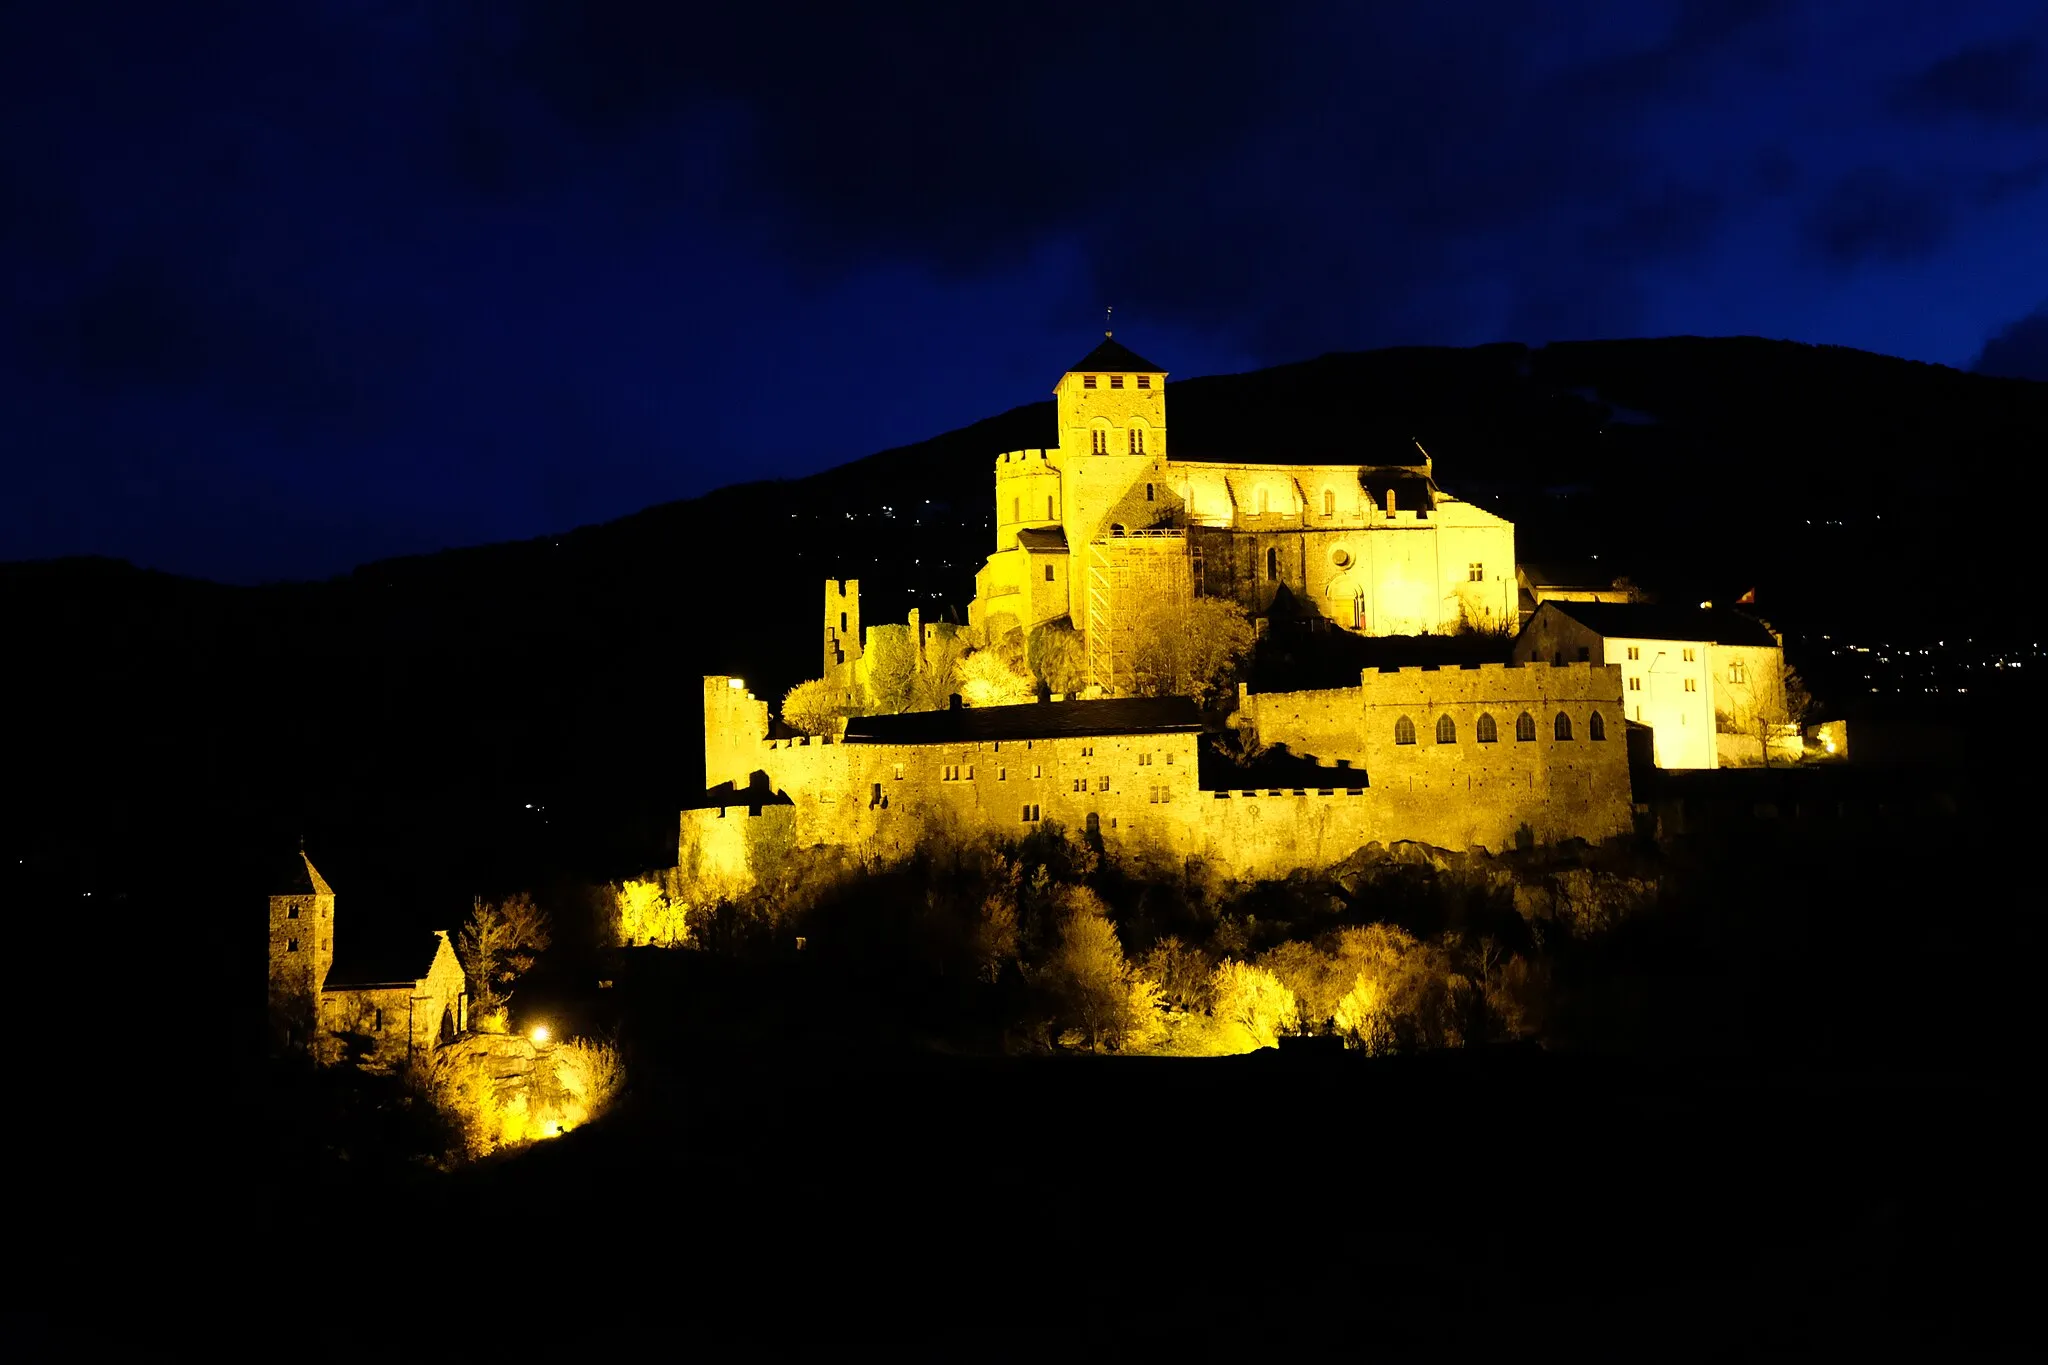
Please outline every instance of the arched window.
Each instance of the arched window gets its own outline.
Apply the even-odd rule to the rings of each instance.
[[[1482,714],[1477,721],[1475,729],[1477,742],[1483,744],[1497,743],[1498,735],[1496,722],[1490,714]]]
[[[1536,737],[1536,727],[1532,715],[1526,711],[1521,713],[1516,722],[1516,737],[1519,742],[1533,742]]]
[[[1573,737],[1571,721],[1566,713],[1560,712],[1555,716],[1554,729],[1555,739],[1559,741],[1570,741]]]
[[[1408,717],[1404,715],[1397,719],[1395,726],[1395,744],[1400,745],[1412,745],[1416,743],[1416,731],[1413,721]]]
[[[1145,451],[1144,433],[1142,429],[1134,427],[1129,430],[1129,453],[1133,455],[1143,455]]]
[[[1146,501],[1149,502],[1155,501],[1155,485],[1151,483],[1146,483]]]
[[[1436,743],[1441,744],[1454,744],[1456,740],[1456,728],[1454,720],[1446,713],[1440,717],[1436,725]]]
[[[1605,725],[1602,715],[1596,711],[1591,714],[1588,727],[1589,741],[1602,741],[1606,738]]]
[[[1335,495],[1333,490],[1325,488],[1323,492],[1323,516],[1333,516],[1335,509]]]
[[[1279,576],[1277,552],[1277,548],[1268,548],[1267,553],[1267,576],[1269,581],[1277,581]]]

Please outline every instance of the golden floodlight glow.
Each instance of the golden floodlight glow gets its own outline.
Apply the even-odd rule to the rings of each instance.
[[[532,1042],[537,1045],[546,1045],[550,1039],[551,1035],[549,1027],[543,1023],[532,1027],[529,1035]]]
[[[729,679],[729,687],[734,690],[744,690],[745,686],[744,680],[740,678],[735,677]]]

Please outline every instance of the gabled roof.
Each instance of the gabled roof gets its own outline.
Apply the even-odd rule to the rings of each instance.
[[[1531,584],[1540,587],[1559,587],[1609,591],[1616,576],[1612,569],[1604,569],[1594,561],[1524,560],[1518,565]]]
[[[1592,603],[1549,601],[1543,608],[1556,610],[1603,637],[1690,641],[1739,646],[1775,646],[1779,643],[1758,620],[1727,608],[1706,609],[1643,603]]]
[[[412,984],[429,973],[440,948],[439,933],[412,931],[381,932],[373,926],[349,925],[346,932],[335,933],[335,958],[324,988],[331,991]]]
[[[1044,528],[1022,528],[1017,533],[1018,543],[1028,552],[1067,552],[1069,547],[1064,527]]]
[[[298,895],[333,895],[332,889],[311,863],[301,847],[286,857],[280,859],[270,878],[269,894],[273,896]]]
[[[1183,697],[1090,700],[960,709],[853,718],[847,722],[844,743],[910,745],[1067,737],[1085,737],[1201,731],[1203,723],[1194,702]]]
[[[1161,367],[1145,359],[1106,335],[1106,339],[1079,362],[1070,367],[1069,372],[1152,373],[1166,374]]]

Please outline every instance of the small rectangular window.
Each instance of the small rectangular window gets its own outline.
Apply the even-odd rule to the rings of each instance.
[[[1683,661],[1689,663],[1695,661],[1695,652],[1693,648],[1685,648],[1683,651]]]
[[[1015,522],[1021,521],[1021,497],[1013,497],[1012,516],[1012,521]]]
[[[1639,677],[1630,677],[1628,680],[1628,690],[1633,691],[1640,691],[1640,683],[1641,681]]]
[[[1485,577],[1483,562],[1469,562],[1468,567],[1468,582],[1483,582]]]
[[[1081,750],[1081,757],[1092,757],[1094,754],[1094,747],[1091,745],[1084,745]]]
[[[902,780],[904,776],[904,766],[901,762],[894,765],[893,774],[895,780]]]
[[[1097,377],[1093,375],[1088,375],[1084,377],[1084,388],[1089,389],[1095,389],[1097,386]]]
[[[1690,678],[1684,679],[1684,691],[1691,693],[1697,692],[1696,679]]]
[[[1003,782],[1007,780],[1007,767],[999,767],[996,781]]]
[[[1045,581],[1050,582],[1056,581],[1054,565],[1048,563],[1045,567]]]
[[[1729,669],[1729,679],[1731,683],[1740,684],[1746,682],[1746,668],[1744,662],[1740,660],[1732,660]]]
[[[1042,765],[1038,764],[1034,764],[1032,770],[1032,778],[1042,778]]]
[[[1326,489],[1323,493],[1323,516],[1333,516],[1335,509],[1335,498],[1334,491]]]
[[[1099,790],[1106,792],[1110,789],[1110,778],[1107,776],[1102,776],[1098,779],[1099,783]]]
[[[298,951],[298,940],[294,938],[287,941],[286,951],[290,953],[294,953]]]
[[[290,906],[287,911],[287,920],[297,920],[300,915],[300,908],[297,906]]]
[[[1149,375],[1140,375],[1136,377],[1136,386],[1141,389],[1150,389],[1150,379]]]
[[[1113,389],[1123,389],[1123,377],[1119,375],[1110,377],[1110,387]]]
[[[1626,652],[1627,659],[1631,661],[1638,661],[1640,658],[1640,647],[1636,646],[1628,646]]]
[[[1055,520],[1054,499],[1053,495],[1048,495],[1046,517],[1048,521]]]
[[[1155,501],[1155,485],[1151,483],[1146,484],[1146,501],[1150,502]]]
[[[1073,790],[1078,793],[1086,791],[1087,783],[1086,778],[1078,778],[1073,780]]]
[[[1037,804],[1025,804],[1022,808],[1022,818],[1025,823],[1040,821],[1039,807]]]

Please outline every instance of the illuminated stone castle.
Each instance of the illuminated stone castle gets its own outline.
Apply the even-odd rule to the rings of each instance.
[[[1240,696],[1236,725],[1278,761],[1242,769],[1210,750],[1191,701],[1131,696],[1134,647],[1146,625],[1204,595],[1236,601],[1253,617],[1270,615],[1283,593],[1334,629],[1406,636],[1475,627],[1509,633],[1518,621],[1513,526],[1438,489],[1427,453],[1403,465],[1185,462],[1169,458],[1163,370],[1108,338],[1058,383],[1059,447],[1006,453],[995,460],[996,548],[978,574],[968,631],[986,642],[1066,618],[1085,640],[1087,684],[1077,699],[857,716],[832,735],[776,738],[769,707],[735,677],[704,679],[706,794],[681,815],[678,863],[709,892],[745,889],[767,847],[836,847],[869,864],[896,861],[937,839],[1025,834],[1050,821],[1098,842],[1108,856],[1154,867],[1200,860],[1231,876],[1274,877],[1339,861],[1367,843],[1412,840],[1460,850],[1618,837],[1632,827],[1622,668],[1609,662],[1535,660],[1462,668],[1365,669],[1354,688]],[[862,626],[857,579],[825,584],[822,676],[845,701],[859,701],[886,631],[895,660],[944,658],[952,625]]]
[[[1432,460],[1417,444],[1408,463],[1297,464],[1266,454],[1230,462],[1179,461],[1170,456],[1164,371],[1108,337],[1055,385],[1059,441],[1056,449],[1012,451],[995,459],[995,549],[978,575],[968,623],[995,638],[1065,616],[1085,638],[1092,696],[1128,692],[1135,635],[1148,609],[1205,595],[1234,599],[1256,618],[1269,614],[1283,591],[1304,611],[1346,630],[1375,635],[1415,635],[1468,627],[1509,632],[1518,622],[1513,525],[1436,487]]]

